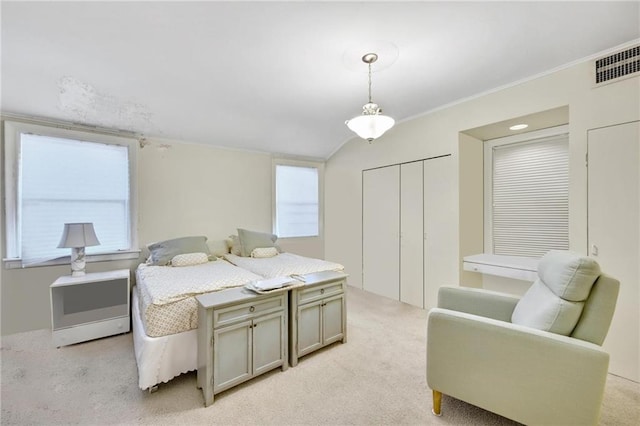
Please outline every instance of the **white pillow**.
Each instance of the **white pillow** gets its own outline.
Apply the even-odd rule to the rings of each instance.
[[[206,263],[209,261],[208,255],[205,253],[187,253],[174,256],[171,261],[171,265],[175,267],[190,266]]]
[[[226,240],[208,240],[207,243],[210,253],[215,256],[220,258],[229,253],[229,247],[227,244]]]
[[[569,251],[551,250],[540,260],[538,268],[538,274],[540,278],[552,292],[563,299],[576,302],[585,301],[588,297],[594,283],[601,273],[600,267],[594,259]]]
[[[512,323],[526,326],[541,330],[564,335],[570,335],[578,321],[582,312],[584,302],[575,302],[566,300],[561,298],[556,295],[546,286],[540,280],[536,280],[526,293],[517,304],[512,314]]]
[[[570,335],[580,318],[585,302],[589,295],[593,284],[600,274],[599,265],[592,259],[570,251],[551,250],[541,258],[538,267],[538,278],[518,302],[512,314],[512,323],[526,326],[563,335]]]
[[[242,252],[242,248],[239,239],[237,235],[231,235],[225,240],[231,254],[238,256],[242,255],[241,250]]]
[[[269,258],[278,255],[278,250],[274,247],[265,247],[263,248],[256,248],[252,250],[251,255],[252,258]]]

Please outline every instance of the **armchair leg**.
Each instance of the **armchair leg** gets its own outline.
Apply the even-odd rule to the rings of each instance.
[[[442,393],[438,391],[434,390],[432,391],[433,397],[433,406],[432,413],[436,416],[441,416],[441,403]]]

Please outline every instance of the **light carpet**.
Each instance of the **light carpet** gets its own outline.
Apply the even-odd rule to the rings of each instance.
[[[99,425],[110,424],[197,425],[201,424],[240,425],[348,425],[515,425],[512,421],[447,396],[443,396],[443,417],[431,415],[431,393],[426,384],[426,311],[350,287],[348,291],[348,342],[335,344],[300,359],[299,365],[284,372],[278,369],[215,396],[215,403],[205,409],[201,390],[196,388],[196,373],[188,373],[160,386],[158,391],[151,394],[139,389],[131,333],[96,340],[56,349],[52,344],[50,330],[41,330],[2,337],[1,423],[38,425],[71,424]],[[640,425],[640,385],[609,374],[603,406],[601,425]]]

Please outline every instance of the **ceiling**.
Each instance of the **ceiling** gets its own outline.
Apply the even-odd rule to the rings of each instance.
[[[446,105],[547,71],[640,38],[640,2],[336,2],[212,2],[1,2],[2,112],[63,120],[131,131],[149,138],[161,138],[325,160],[353,136],[343,122],[359,114],[367,98],[367,68],[359,57],[375,49],[381,58],[373,66],[373,101],[398,122]]]

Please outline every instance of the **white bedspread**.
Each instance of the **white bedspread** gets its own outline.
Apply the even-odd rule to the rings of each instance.
[[[141,296],[157,306],[178,301],[193,296],[222,289],[241,286],[250,281],[262,278],[250,272],[236,267],[227,262],[220,260],[192,266],[179,267],[140,265],[138,275],[145,285],[141,286]]]
[[[320,259],[306,257],[290,253],[281,253],[273,257],[267,258],[260,258],[242,257],[231,254],[225,255],[225,259],[237,266],[252,272],[266,278],[272,278],[280,276],[285,276],[293,274],[304,274],[329,270],[342,271],[345,267],[340,264]]]
[[[178,333],[196,328],[198,324],[196,295],[244,285],[252,281],[262,279],[262,277],[243,269],[237,267],[224,260],[220,260],[199,265],[180,267],[140,265],[136,273],[140,299],[140,310],[146,330],[148,336],[155,337]]]

